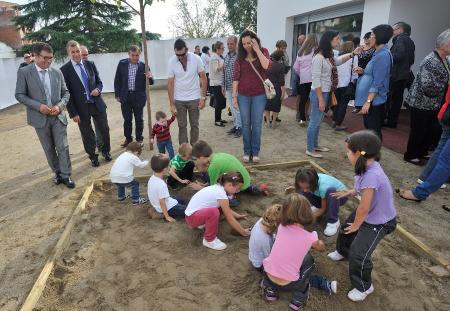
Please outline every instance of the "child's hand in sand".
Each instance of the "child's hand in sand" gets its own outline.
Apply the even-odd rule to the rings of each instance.
[[[355,196],[355,194],[356,194],[354,190],[351,190],[347,191],[338,191],[331,194],[331,196],[337,199],[340,199],[345,198],[351,196]]]
[[[167,219],[165,220],[172,223],[176,222],[176,220],[170,216],[168,216],[164,219]]]
[[[249,228],[245,228],[243,234],[241,235],[247,237],[250,236],[251,229]]]
[[[196,181],[194,182],[192,182],[188,184],[188,187],[192,188],[192,189],[197,191],[202,189],[203,188],[205,187],[201,185],[202,184]]]
[[[189,184],[191,182],[189,180],[185,179],[180,181],[182,182],[181,183],[185,184]]]
[[[285,189],[285,194],[290,194],[294,192],[295,192],[295,188],[294,186],[290,186],[286,188]]]
[[[241,214],[235,213],[235,215],[234,215],[236,220],[239,220],[244,219],[248,216],[245,214]]]

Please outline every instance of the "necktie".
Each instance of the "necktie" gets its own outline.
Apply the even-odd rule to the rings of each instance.
[[[89,84],[89,80],[86,72],[84,69],[83,65],[81,63],[77,63],[77,66],[79,66],[81,74],[82,80],[82,82],[84,86],[86,93],[86,97],[89,101],[91,99],[90,92]]]
[[[40,72],[41,76],[41,80],[43,84],[46,97],[47,101],[47,106],[52,107],[51,95],[50,86],[47,81],[46,77],[47,71],[45,70],[41,70]]]

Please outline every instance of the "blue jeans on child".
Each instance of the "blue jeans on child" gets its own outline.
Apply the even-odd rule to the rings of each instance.
[[[245,96],[239,95],[238,98],[239,108],[241,116],[242,122],[242,129],[244,149],[244,155],[249,156],[259,156],[261,141],[263,115],[266,103],[266,98],[265,94],[255,96]]]
[[[436,148],[433,153],[426,166],[423,170],[419,178],[423,181],[425,181],[432,172],[436,165],[438,161],[438,159],[448,140],[450,140],[450,127],[448,126],[442,125],[442,132],[440,140],[437,147]]]
[[[157,143],[158,151],[161,153],[165,153],[166,148],[169,155],[169,157],[171,160],[174,156],[174,151],[172,141],[170,138],[167,140],[161,141],[157,141]]]
[[[326,215],[327,219],[327,223],[336,223],[339,219],[339,208],[347,202],[348,198],[335,199],[331,194],[336,192],[338,190],[334,187],[329,187],[326,192],[327,208]],[[321,208],[321,198],[311,193],[299,192],[307,198],[310,204],[318,208]]]
[[[239,129],[243,128],[242,127],[242,123],[241,116],[239,109],[240,108],[236,108],[233,106],[232,91],[230,90],[226,90],[226,99],[230,107],[230,108],[232,115],[234,128]]]
[[[140,194],[139,193],[139,183],[135,180],[132,181],[128,183],[116,183],[117,187],[118,199],[121,200],[126,199],[125,188],[130,187],[132,192],[131,197],[133,202],[135,202],[139,201]]]
[[[183,200],[177,197],[172,197],[178,201],[178,204],[171,208],[168,212],[169,216],[173,217],[174,218],[184,218],[185,216],[185,211],[187,207],[186,202]]]
[[[319,131],[321,123],[324,117],[324,111],[319,111],[319,101],[317,96],[315,90],[311,90],[310,95],[310,104],[311,108],[310,121],[307,130],[307,150],[313,153],[318,146]],[[329,92],[322,92],[325,103],[328,103],[329,96]]]

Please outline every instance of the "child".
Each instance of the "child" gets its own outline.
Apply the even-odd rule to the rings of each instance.
[[[168,121],[166,115],[163,111],[159,111],[155,113],[157,122],[153,125],[151,136],[151,142],[153,145],[155,136],[156,136],[158,149],[160,153],[165,153],[166,148],[168,153],[171,160],[174,156],[174,152],[170,132],[170,127],[171,123],[176,119],[174,114]]]
[[[118,201],[124,201],[128,197],[125,192],[125,187],[130,187],[132,192],[132,204],[142,204],[149,201],[145,198],[139,196],[139,183],[134,178],[134,167],[143,168],[148,165],[149,161],[142,161],[138,158],[142,151],[142,145],[137,142],[130,142],[126,148],[126,152],[122,153],[116,160],[111,168],[110,175],[111,181],[117,185],[118,197]]]
[[[327,223],[324,233],[327,236],[332,236],[336,234],[340,225],[339,218],[339,208],[346,203],[347,198],[338,199],[332,196],[332,194],[338,191],[344,191],[348,189],[346,187],[341,181],[330,175],[319,173],[319,175],[313,167],[306,167],[298,170],[295,179],[295,190],[306,197],[314,208],[313,209],[313,215],[317,218],[326,215]]]
[[[323,242],[319,240],[316,232],[309,232],[304,229],[304,226],[312,224],[314,219],[308,200],[303,196],[297,193],[292,193],[284,203],[280,211],[279,224],[275,241],[269,256],[263,260],[263,264],[265,273],[261,284],[264,290],[265,299],[268,301],[274,301],[278,299],[278,290],[292,291],[292,297],[289,307],[294,310],[298,310],[306,305],[309,293],[310,283],[310,277],[314,267],[314,261],[312,257],[309,253],[311,247],[319,251],[325,250],[325,246]]]
[[[228,172],[220,176],[216,185],[206,187],[197,192],[191,199],[185,212],[187,224],[193,228],[196,228],[204,225],[205,229],[203,241],[203,246],[216,250],[225,250],[226,244],[219,240],[217,236],[219,226],[220,208],[227,222],[238,232],[243,236],[249,236],[251,229],[244,229],[237,220],[245,218],[245,215],[241,215],[231,210],[229,204],[228,195],[232,195],[239,191],[243,183],[243,178],[241,174],[237,172]]]
[[[179,184],[188,184],[192,181],[193,177],[193,173],[195,165],[193,161],[190,160],[192,156],[192,146],[188,143],[182,143],[179,148],[179,153],[175,157],[170,160],[169,167],[169,176],[167,180],[167,184],[173,189],[177,189]]]
[[[350,277],[353,288],[348,294],[348,298],[353,301],[361,301],[374,291],[371,275],[373,265],[371,259],[372,254],[378,244],[384,236],[394,231],[396,227],[396,211],[393,200],[393,194],[390,182],[379,163],[381,144],[379,137],[371,131],[359,131],[349,136],[347,140],[347,156],[355,171],[355,189],[336,193],[337,198],[360,195],[361,199],[359,206],[349,217],[341,228],[337,239],[336,250],[328,255],[332,260],[337,261],[348,257]]]
[[[272,248],[274,241],[274,235],[278,225],[279,214],[282,207],[280,204],[275,204],[268,207],[265,211],[263,215],[253,227],[251,230],[249,245],[249,258],[253,267],[258,271],[264,273],[263,260],[268,257]],[[327,291],[331,296],[331,293],[336,293],[337,289],[337,282],[328,280],[323,276],[316,274],[312,274],[310,278],[310,286]],[[311,261],[311,258],[307,259]]]
[[[158,213],[163,214],[165,219],[169,222],[175,222],[175,218],[183,218],[186,207],[184,202],[178,199],[172,198],[169,193],[167,185],[164,181],[163,178],[169,164],[169,158],[164,154],[156,154],[151,159],[151,167],[154,172],[148,182],[148,196],[151,204]]]

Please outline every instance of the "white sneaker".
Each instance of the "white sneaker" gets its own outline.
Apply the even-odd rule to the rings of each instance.
[[[337,281],[332,281],[330,285],[330,286],[332,293],[336,294],[337,292]]]
[[[324,231],[324,234],[327,236],[334,236],[337,232],[340,226],[340,221],[338,220],[337,222],[333,223],[327,223],[327,225]]]
[[[203,240],[203,246],[210,248],[214,250],[222,250],[226,249],[227,245],[221,241],[216,237],[214,240],[209,242],[204,239]]]
[[[260,161],[260,157],[258,156],[254,156],[253,155],[252,160],[254,163],[259,163]]]
[[[445,183],[441,185],[440,188],[441,189],[445,189],[447,187]],[[417,183],[420,184],[424,183],[423,182],[421,179],[417,179]]]
[[[248,155],[244,155],[243,158],[242,157],[244,163],[248,163],[250,161],[250,157]]]
[[[344,255],[343,257],[337,250],[333,252],[328,254],[328,256],[331,260],[335,261],[339,261],[343,259],[344,259]]]
[[[314,213],[320,210],[320,209],[312,205],[311,204],[311,209],[312,213]]]
[[[355,302],[362,301],[370,294],[373,293],[374,289],[373,285],[371,285],[369,289],[364,292],[360,292],[359,290],[355,288],[350,291],[349,291],[348,295],[347,295],[349,299]]]
[[[316,146],[315,151],[322,152],[329,152],[330,150],[329,148],[325,147],[317,147]]]
[[[324,157],[322,155],[315,152],[311,152],[307,150],[306,153],[306,155],[310,156],[314,158],[320,158]]]
[[[197,226],[197,229],[202,230],[205,228],[205,225],[201,225]]]

